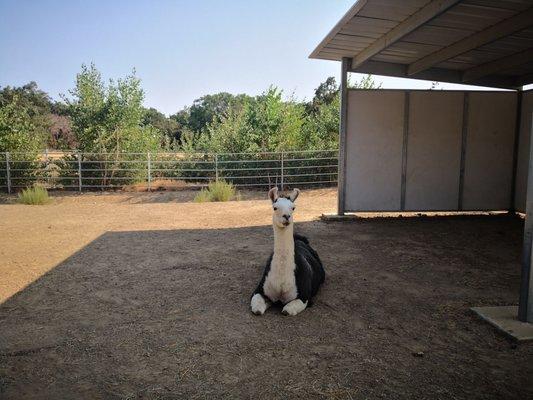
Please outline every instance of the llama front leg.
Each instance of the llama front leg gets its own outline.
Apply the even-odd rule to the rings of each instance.
[[[303,302],[303,301],[299,299],[295,299],[285,305],[282,310],[282,313],[286,315],[294,316],[301,312],[306,308],[308,303],[307,301]]]
[[[268,308],[270,307],[271,303],[263,297],[260,293],[257,293],[252,296],[251,301],[251,312],[257,315],[263,315]]]

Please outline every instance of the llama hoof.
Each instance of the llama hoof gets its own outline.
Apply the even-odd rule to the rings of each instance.
[[[296,315],[305,309],[307,305],[307,302],[303,303],[299,298],[288,303],[283,307],[282,312],[285,315],[295,316]]]
[[[251,310],[253,314],[258,315],[263,315],[268,307],[266,302],[262,295],[260,294],[256,294],[252,297],[251,302]]]

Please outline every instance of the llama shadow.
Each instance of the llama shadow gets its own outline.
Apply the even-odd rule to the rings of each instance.
[[[276,308],[259,317],[249,313],[249,301],[272,247],[271,226],[228,229],[118,232],[105,233],[0,306],[0,397],[7,399],[29,398],[163,398],[229,397],[312,398],[361,396],[368,399],[395,394],[405,398],[416,392],[492,398],[527,398],[531,393],[533,348],[524,347],[519,353],[506,351],[506,341],[465,312],[469,305],[514,303],[518,288],[521,223],[513,219],[480,218],[457,220],[443,218],[429,221],[376,220],[350,224],[312,222],[296,224],[296,231],[307,236],[320,255],[326,268],[326,281],[311,308],[294,317],[283,316]],[[444,366],[453,366],[454,373],[438,373]],[[427,355],[422,361],[410,354],[421,351]],[[484,379],[490,368],[491,381]]]

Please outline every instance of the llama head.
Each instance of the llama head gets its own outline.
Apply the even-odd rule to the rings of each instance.
[[[294,189],[289,195],[285,196],[278,196],[278,188],[274,186],[269,192],[269,197],[272,202],[273,212],[273,224],[280,228],[284,228],[290,225],[293,221],[292,215],[295,209],[295,201],[301,191],[298,189]]]

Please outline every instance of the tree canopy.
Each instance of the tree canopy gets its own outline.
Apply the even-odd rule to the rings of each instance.
[[[75,87],[60,101],[54,101],[33,82],[20,87],[0,87],[0,151],[36,151],[45,147],[60,148],[75,148],[85,152],[103,152],[115,154],[126,152],[143,152],[160,150],[214,152],[247,152],[314,149],[319,150],[336,148],[338,144],[339,106],[339,87],[334,77],[329,77],[317,86],[313,98],[309,101],[300,101],[293,96],[285,96],[282,90],[272,86],[256,97],[241,93],[236,95],[225,92],[205,95],[196,100],[189,106],[168,117],[154,108],[143,107],[144,92],[135,71],[123,78],[104,82],[94,64],[82,66],[76,77]],[[380,88],[369,75],[354,83],[349,81],[349,87],[366,88]]]

